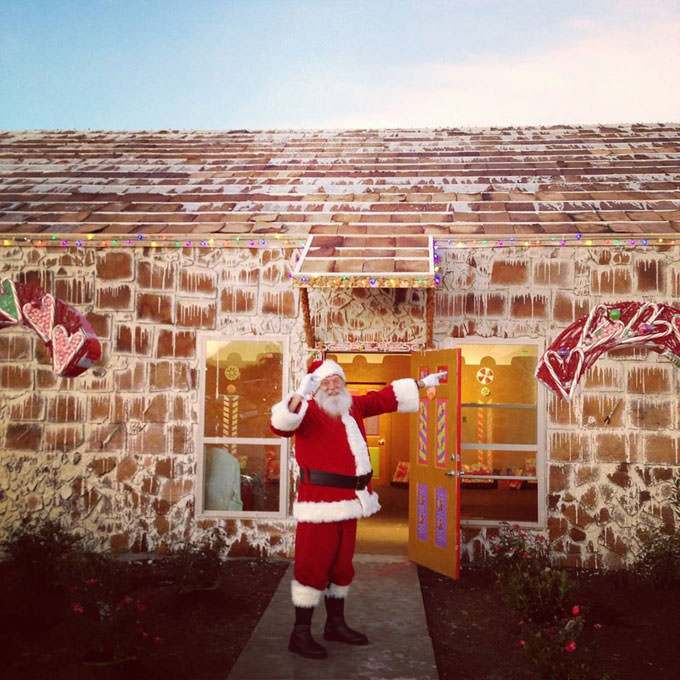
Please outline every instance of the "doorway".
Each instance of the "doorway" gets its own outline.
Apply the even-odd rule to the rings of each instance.
[[[534,373],[539,351],[537,344],[514,341],[460,343],[462,354],[461,383],[462,418],[461,429],[461,522],[465,525],[494,526],[503,520],[530,525],[544,522],[545,507],[539,500],[545,497],[545,480],[542,474],[544,455],[541,445],[543,403],[539,399]],[[399,465],[408,465],[411,419],[405,414],[388,414],[366,421],[369,451],[375,476],[373,486],[379,496],[382,509],[378,514],[358,522],[357,552],[407,556],[408,547],[408,480],[399,481]],[[381,388],[396,379],[412,375],[411,354],[338,353],[327,355],[341,365],[346,374],[349,389],[358,393]]]
[[[380,499],[381,511],[374,516],[358,521],[356,552],[367,554],[386,554],[406,557],[408,545],[408,478],[403,475],[409,460],[409,414],[384,414],[364,420],[371,463],[374,473],[372,484]],[[346,375],[348,388],[352,394],[361,394],[371,390],[379,390],[396,379],[410,376],[410,354],[348,353],[330,353],[326,355],[341,365]]]

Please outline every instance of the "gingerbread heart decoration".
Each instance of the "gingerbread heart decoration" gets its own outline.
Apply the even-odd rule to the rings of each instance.
[[[63,325],[58,325],[53,328],[51,337],[52,345],[52,359],[54,371],[59,375],[63,375],[69,367],[77,363],[82,356],[82,350],[85,344],[86,338],[85,334],[81,329],[70,335]]]
[[[576,322],[573,326],[580,325],[581,327],[580,340],[578,341],[582,344],[590,344],[593,333],[596,328],[602,325],[603,320],[607,318],[607,309],[604,304],[600,304],[593,308],[587,317]]]
[[[51,338],[54,325],[55,304],[55,300],[53,296],[49,294],[45,294],[37,303],[29,302],[23,305],[23,313],[25,318],[28,323],[36,332],[45,343],[49,343]]]
[[[5,325],[5,323],[14,324],[21,324],[23,320],[19,301],[16,289],[12,281],[4,278],[0,283],[0,324]]]

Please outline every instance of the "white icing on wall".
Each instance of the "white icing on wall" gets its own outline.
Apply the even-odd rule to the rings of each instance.
[[[211,328],[232,335],[286,334],[290,339],[292,384],[304,372],[309,355],[298,299],[286,276],[296,261],[293,252],[280,249],[120,249],[131,256],[133,277],[125,281],[97,277],[97,264],[107,251],[5,247],[0,265],[0,277],[16,278],[31,271],[47,290],[58,281],[76,308],[90,316],[103,344],[103,360],[77,379],[55,378],[31,333],[21,329],[0,330],[0,511],[5,532],[26,516],[59,519],[85,533],[92,547],[143,550],[161,549],[207,536],[214,526],[221,527],[232,550],[292,553],[292,521],[196,520],[194,515],[195,443],[199,404],[196,355],[154,357],[161,333],[195,331],[181,326],[180,303],[187,319],[214,310]],[[678,373],[664,358],[633,349],[621,356],[604,356],[585,375],[570,404],[547,398],[548,525],[543,530],[568,563],[606,567],[631,561],[650,527],[672,526],[673,518],[668,502],[671,480],[680,463]],[[672,303],[680,294],[679,247],[618,251],[605,248],[514,247],[461,250],[445,246],[439,249],[442,283],[435,296],[435,342],[448,347],[459,337],[541,339],[545,344],[596,304],[630,299]],[[425,293],[412,290],[310,291],[310,304],[317,342],[391,342],[422,346],[426,332]],[[139,294],[168,296],[173,322],[137,317],[136,299]],[[475,556],[487,531],[466,528],[463,553]],[[214,290],[181,289],[182,271],[192,283],[213,277]],[[624,400],[611,426],[602,424],[613,397]],[[656,266],[654,278],[638,291],[638,271],[645,272]],[[114,306],[129,287],[131,304]],[[669,374],[662,384],[652,371],[660,368]],[[612,285],[617,279],[630,288],[622,292]]]

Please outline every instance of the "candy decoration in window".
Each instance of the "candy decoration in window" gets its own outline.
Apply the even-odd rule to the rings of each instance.
[[[478,382],[484,385],[487,385],[493,382],[495,375],[493,369],[486,367],[481,367],[476,374],[476,378]]]
[[[36,285],[13,282],[4,278],[0,282],[0,328],[11,326],[23,325],[33,330],[47,346],[51,353],[53,369],[59,376],[72,377],[80,375],[101,357],[101,345],[87,319],[77,310],[51,295],[46,293]]]
[[[562,332],[542,355],[536,369],[536,377],[560,397],[569,400],[574,395],[577,384],[585,372],[604,353],[615,349],[637,345],[664,355],[676,366],[680,365],[680,309],[661,303],[635,302],[624,302],[615,304],[601,304],[592,309],[590,314],[578,320]]]

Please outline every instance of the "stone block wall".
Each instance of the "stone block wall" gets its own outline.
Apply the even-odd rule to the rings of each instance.
[[[294,356],[305,356],[297,310],[297,296],[287,280],[297,257],[293,248],[189,249],[120,247],[107,249],[3,248],[0,278],[35,283],[85,314],[102,342],[103,356],[97,365],[78,378],[62,378],[53,374],[48,352],[38,337],[26,328],[6,328],[0,331],[0,511],[3,535],[24,518],[57,518],[84,532],[93,548],[126,551],[164,550],[196,540],[215,527],[225,528],[231,554],[256,551],[291,552],[290,521],[273,522],[196,520],[195,509],[196,441],[199,413],[197,333],[216,330],[232,336],[291,335]]]
[[[288,281],[297,253],[285,248],[179,249],[4,248],[0,277],[34,283],[84,312],[103,343],[103,357],[97,366],[75,380],[55,377],[44,345],[26,329],[0,330],[0,512],[4,532],[25,516],[66,517],[87,533],[96,548],[124,550],[160,550],[199,538],[216,526],[225,529],[231,554],[257,551],[291,553],[292,521],[197,520],[194,505],[197,424],[199,411],[197,333],[213,330],[236,336],[283,334],[291,338],[291,377],[299,376],[308,353],[297,294]],[[543,529],[566,565],[615,568],[631,561],[651,528],[674,525],[669,500],[672,478],[680,473],[678,371],[668,360],[640,347],[606,354],[587,373],[570,403],[548,392],[546,433],[547,526]],[[459,338],[536,339],[545,345],[596,304],[630,300],[662,302],[680,307],[679,247],[658,245],[633,249],[610,247],[505,247],[463,249],[442,242],[438,250],[442,281],[435,294],[435,345],[450,346]],[[338,290],[331,293],[310,292],[310,305],[317,341],[347,343],[394,342],[423,347],[426,335],[425,293],[417,290]],[[489,532],[471,527],[463,531],[463,553],[467,559],[479,554]],[[617,405],[609,423],[604,420]]]
[[[607,353],[585,374],[571,402],[562,400],[545,387],[547,395],[546,467],[547,483],[547,536],[565,565],[592,568],[616,568],[632,562],[652,528],[673,528],[673,514],[669,502],[672,478],[680,473],[680,407],[678,371],[666,358],[639,346]],[[447,243],[438,248],[444,278],[436,300],[435,339],[477,337],[542,339],[546,347],[559,333],[599,304],[632,300],[664,303],[680,308],[680,267],[678,246],[660,246],[631,249],[612,247],[497,247],[486,250],[464,250]],[[473,559],[480,554],[489,532],[466,527],[462,537],[464,558]]]

